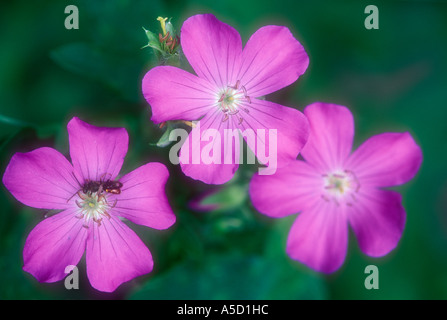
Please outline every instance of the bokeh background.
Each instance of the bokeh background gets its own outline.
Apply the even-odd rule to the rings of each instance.
[[[178,1],[120,0],[47,1],[2,1],[0,8],[0,168],[2,175],[13,154],[48,145],[68,155],[67,123],[74,115],[97,126],[124,126],[130,134],[130,145],[122,173],[126,173],[149,161],[162,161],[167,164],[171,175],[167,187],[169,199],[179,221],[170,229],[162,231],[136,226],[132,227],[153,252],[155,271],[123,285],[112,295],[93,290],[85,276],[85,260],[79,264],[80,290],[65,290],[63,282],[42,285],[22,270],[22,251],[27,234],[44,216],[45,212],[23,206],[11,196],[4,186],[0,185],[0,299],[344,299],[447,299],[447,5],[446,1],[345,1],[225,0]],[[197,13],[212,13],[239,31],[244,42],[261,26],[269,24],[287,25],[310,55],[310,65],[306,73],[294,84],[272,95],[269,100],[300,109],[313,102],[324,101],[348,106],[354,114],[356,127],[355,146],[372,135],[387,131],[409,131],[423,149],[424,161],[419,174],[409,183],[395,189],[402,193],[407,215],[407,224],[399,246],[385,258],[373,259],[361,254],[352,232],[345,265],[337,272],[329,276],[317,273],[288,258],[285,252],[286,237],[295,216],[278,220],[265,217],[254,210],[247,196],[247,184],[256,167],[244,166],[232,181],[222,187],[211,187],[185,177],[178,167],[168,164],[168,149],[155,146],[164,132],[150,121],[150,109],[141,94],[141,77],[158,62],[151,48],[142,48],[147,42],[142,27],[159,33],[158,15],[170,17],[178,30],[185,19]],[[78,6],[80,17],[79,30],[66,30],[64,8],[71,3]],[[379,8],[379,30],[368,30],[364,28],[365,8],[370,3]],[[371,264],[379,267],[379,290],[365,290],[365,266]]]

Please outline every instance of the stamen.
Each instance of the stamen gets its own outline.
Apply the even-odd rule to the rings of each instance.
[[[101,220],[101,218],[99,219],[93,218],[93,221],[97,223],[99,228],[100,224],[101,225],[102,218]]]
[[[172,42],[172,44],[170,48],[170,50],[171,52],[174,48],[176,43],[176,39],[174,38]]]
[[[160,42],[164,42],[167,38],[168,40],[168,38],[170,34],[169,30],[165,35],[166,36],[162,37]]]
[[[237,90],[239,89],[240,81],[241,80],[237,80],[236,84],[234,85],[236,86],[230,86],[230,88]]]
[[[75,200],[76,206],[80,209],[75,216],[75,217],[79,219],[83,219],[83,227],[89,228],[90,224],[90,221],[92,221],[98,225],[98,228],[102,223],[103,217],[108,217],[106,218],[111,219],[111,215],[109,214],[108,210],[115,207],[117,204],[117,199],[114,199],[111,205],[107,198],[107,193],[103,193],[98,190],[98,192],[92,192],[84,193],[78,192],[79,197],[80,201]]]
[[[351,176],[354,181],[354,182],[356,185],[355,192],[358,192],[360,188],[360,184],[358,179],[354,172],[350,170],[344,170],[344,172],[350,176]]]
[[[345,170],[341,171],[337,170],[336,172],[332,172],[327,174],[322,174],[321,176],[324,182],[322,190],[323,190],[322,198],[327,202],[331,200],[338,206],[345,204],[348,206],[353,206],[357,201],[355,194],[360,190],[360,184],[356,176],[353,172],[349,170]]]
[[[241,85],[241,81],[237,80],[234,86],[229,85],[219,93],[217,104],[220,108],[224,115],[222,119],[222,123],[228,121],[229,116],[239,115],[237,117],[238,124],[241,125],[244,121],[243,117],[239,113],[240,109],[249,114],[249,109],[244,106],[245,101],[251,104],[251,99],[248,95],[247,88],[243,85]]]
[[[187,125],[191,127],[191,128],[195,128],[196,126],[193,122],[189,121],[182,120],[181,122],[182,122]]]
[[[106,211],[104,211],[103,213],[110,221],[111,217],[110,214]]]

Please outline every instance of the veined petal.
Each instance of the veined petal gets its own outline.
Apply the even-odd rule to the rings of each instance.
[[[215,104],[218,99],[217,94],[218,90],[215,85],[205,80],[178,68],[169,66],[160,66],[152,69],[144,76],[142,84],[143,95],[150,105],[152,110],[152,121],[158,123],[170,120],[198,120]]]
[[[83,220],[76,218],[75,209],[67,209],[40,222],[30,233],[27,237],[23,253],[24,263],[23,269],[34,276],[40,282],[53,282],[58,281],[67,276],[66,269],[69,266],[76,266],[84,254],[88,232],[83,226]]]
[[[365,141],[350,157],[346,165],[357,175],[361,185],[368,185],[380,187],[396,186],[407,182],[415,176],[421,166],[422,160],[422,152],[420,148],[409,133],[385,133],[374,136]]]
[[[181,148],[180,153],[180,164],[184,174],[194,179],[199,180],[208,184],[223,184],[230,180],[234,175],[239,165],[240,147],[240,141],[239,130],[236,129],[233,117],[223,122],[224,116],[221,110],[216,108],[214,112],[211,112],[198,122],[191,132]]]
[[[239,113],[243,120],[239,127],[246,131],[252,131],[257,139],[249,139],[247,134],[244,138],[250,148],[255,154],[260,162],[266,164],[264,160],[269,159],[269,169],[273,174],[277,167],[281,167],[295,160],[308,139],[309,131],[309,127],[307,119],[300,111],[271,102],[257,99],[253,99],[250,103],[245,103],[245,107],[249,112],[241,111]]]
[[[135,223],[157,229],[165,229],[171,226],[175,222],[176,218],[168,202],[165,190],[165,185],[170,173],[162,163],[149,163],[140,167],[121,178],[120,181],[123,185],[121,189],[121,194],[115,196],[117,203],[113,210],[114,214],[127,219]]]
[[[280,26],[265,26],[256,31],[250,38],[243,50],[242,57],[242,64],[237,77],[236,77],[247,90],[249,96],[258,97],[274,92],[291,84],[297,80],[299,76],[305,72],[309,63],[309,58],[303,47],[293,36],[288,28]]]
[[[308,118],[310,126],[310,132],[309,139],[301,152],[302,155],[308,162],[324,172],[332,170],[342,169],[345,162],[351,152],[354,134],[354,124],[353,117],[349,109],[343,106],[318,102],[310,105],[305,108],[304,113]]]
[[[126,155],[128,146],[128,136],[127,131],[123,128],[115,128],[97,127],[89,124],[75,117],[68,123],[67,128],[69,136],[70,154],[75,171],[81,184],[86,179],[97,181],[101,179],[114,179],[119,173]]]
[[[76,193],[79,188],[79,184],[75,179],[73,173],[73,167],[63,155],[54,149],[43,147],[27,153],[16,153],[12,158],[5,171],[3,178],[3,183],[16,199],[26,205],[37,208],[48,209],[64,209],[69,206],[68,201],[71,196]]]
[[[348,219],[356,236],[361,250],[366,254],[373,257],[379,257],[387,254],[396,247],[402,235],[405,226],[406,214],[401,202],[401,195],[393,191],[371,188],[367,190],[363,189],[357,196],[357,201],[348,209]]]
[[[112,215],[110,219],[103,219],[100,226],[95,223],[90,226],[91,232],[87,241],[86,257],[87,271],[87,275],[92,286],[98,290],[105,292],[112,292],[121,284],[141,275],[151,272],[153,267],[153,261],[150,251],[135,233],[116,217]]]
[[[232,27],[220,21],[213,14],[199,14],[191,17],[184,22],[181,31],[181,43],[184,54],[198,76],[207,80],[215,84],[220,88],[236,84],[236,75],[239,70],[242,51],[242,45],[239,33]]]
[[[348,225],[345,214],[342,212],[341,208],[332,203],[326,203],[322,201],[317,205],[308,209],[299,214],[292,227],[289,233],[286,251],[291,258],[297,260],[311,268],[319,272],[330,273],[337,271],[342,265],[346,256],[348,244]]]
[[[263,175],[255,174],[250,183],[249,192],[252,203],[257,210],[264,214],[275,218],[279,218],[294,214],[316,205],[321,199],[320,191],[322,187],[321,176],[313,167],[302,161],[297,160],[284,167],[278,169],[274,175]]]

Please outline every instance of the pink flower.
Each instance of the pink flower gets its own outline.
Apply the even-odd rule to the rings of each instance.
[[[305,108],[304,114],[308,117],[311,129],[309,140],[301,153],[305,161],[298,160],[283,168],[278,169],[275,175],[269,176],[254,175],[249,190],[253,205],[262,213],[272,217],[279,218],[300,212],[290,231],[287,242],[287,252],[289,256],[320,272],[331,273],[340,268],[345,259],[348,243],[348,224],[352,227],[362,251],[369,256],[376,257],[384,256],[396,247],[403,233],[406,217],[400,193],[382,188],[400,185],[412,179],[418,171],[422,161],[422,152],[409,133],[386,133],[377,135],[370,138],[351,154],[354,132],[354,126],[352,114],[346,107],[322,103],[315,103]]]
[[[72,164],[59,152],[51,148],[40,148],[27,153],[17,153],[12,157],[3,177],[3,183],[16,199],[29,207],[60,210],[61,212],[43,220],[31,232],[27,238],[23,252],[24,264],[23,269],[31,274],[40,282],[53,282],[61,280],[66,276],[65,267],[77,265],[86,251],[87,275],[92,286],[101,291],[112,292],[121,284],[138,276],[151,272],[153,265],[151,253],[139,238],[120,218],[127,219],[135,223],[158,229],[168,228],[176,221],[167,199],[164,188],[169,174],[165,166],[159,163],[148,163],[117,179],[128,147],[128,134],[124,128],[103,128],[92,126],[74,117],[68,124],[68,131]]]
[[[248,130],[265,133],[256,140],[244,137],[248,145],[262,163],[260,156],[263,152],[269,153],[269,148],[274,142],[277,149],[277,164],[280,166],[295,159],[307,139],[308,133],[308,124],[303,114],[297,110],[273,103],[259,98],[292,84],[307,70],[309,59],[301,44],[294,38],[288,28],[279,26],[265,26],[256,31],[248,41],[243,50],[240,35],[234,28],[218,20],[210,14],[192,16],[184,22],[181,31],[181,40],[183,52],[197,76],[178,68],[169,66],[160,66],[152,69],[145,75],[142,85],[143,94],[152,108],[152,122],[159,123],[171,120],[200,120],[201,140],[187,139],[183,145],[180,153],[187,153],[186,161],[180,157],[180,163],[183,171],[187,176],[211,184],[222,184],[231,179],[238,167],[239,157],[239,140],[234,141],[231,135],[234,128],[237,134]],[[194,163],[193,156],[202,153],[209,143],[219,145],[221,152],[217,157],[217,161]],[[271,129],[276,130],[275,141],[266,133]],[[195,127],[189,136],[193,137],[200,128]],[[204,139],[203,132],[213,133]]]

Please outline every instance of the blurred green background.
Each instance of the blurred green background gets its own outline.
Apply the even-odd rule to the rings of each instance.
[[[122,173],[126,173],[149,161],[161,161],[167,164],[171,175],[167,187],[168,196],[178,219],[174,226],[164,231],[132,226],[154,254],[154,272],[123,285],[113,294],[101,293],[91,288],[85,276],[85,260],[79,264],[81,280],[79,290],[65,290],[63,283],[41,284],[22,270],[22,250],[27,234],[43,217],[45,212],[23,206],[1,185],[0,192],[0,299],[384,299],[447,299],[447,1],[301,1],[267,0],[137,1],[139,0],[54,1],[3,1],[0,6],[0,168],[2,175],[13,154],[48,145],[68,155],[67,123],[74,115],[97,126],[124,126],[130,134],[130,145]],[[353,111],[356,125],[355,146],[372,135],[387,131],[409,131],[421,146],[424,154],[424,162],[418,175],[409,183],[395,189],[402,193],[407,215],[407,224],[399,246],[385,258],[373,259],[362,254],[352,233],[345,265],[337,272],[329,276],[319,274],[288,258],[285,252],[285,240],[295,216],[278,220],[265,217],[254,210],[247,196],[247,182],[256,169],[250,166],[242,167],[233,181],[221,187],[211,187],[185,177],[177,166],[169,165],[168,149],[154,146],[164,132],[150,121],[150,111],[141,93],[141,78],[156,62],[152,48],[140,49],[148,43],[142,27],[159,33],[158,15],[170,17],[178,30],[185,19],[197,13],[212,13],[238,30],[244,42],[261,26],[269,24],[287,25],[311,57],[308,71],[294,84],[270,96],[269,100],[302,109],[313,101],[325,101],[348,106]],[[66,30],[64,8],[71,3],[78,6],[80,19],[79,30]],[[375,4],[379,10],[379,30],[368,30],[364,28],[365,6]],[[365,267],[370,264],[379,266],[379,290],[365,290]],[[214,204],[211,211],[202,212],[191,206],[191,200]]]

